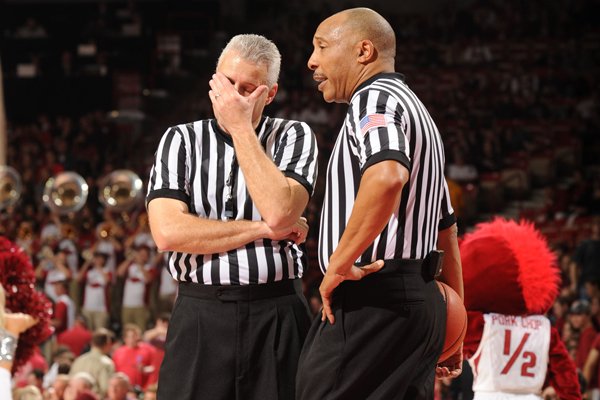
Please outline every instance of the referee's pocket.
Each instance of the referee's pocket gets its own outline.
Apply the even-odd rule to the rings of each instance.
[[[182,296],[180,295],[178,295],[174,303],[173,307],[171,311],[172,318],[177,315],[176,312],[179,307],[180,309],[180,305],[182,301]]]
[[[321,321],[318,334],[332,345],[335,346],[344,344],[346,340],[345,324],[345,320],[344,311],[341,307],[337,307],[334,303],[333,308],[332,306],[335,319],[334,324],[331,324],[327,318],[325,321]]]

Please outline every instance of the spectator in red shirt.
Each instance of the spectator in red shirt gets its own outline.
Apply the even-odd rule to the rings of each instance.
[[[151,345],[141,341],[141,329],[135,324],[126,324],[123,333],[123,338],[124,344],[115,350],[112,357],[115,365],[116,372],[122,372],[129,377],[131,385],[142,390],[150,383],[149,377],[153,374],[154,370],[155,348]]]
[[[87,327],[86,319],[79,314],[76,318],[75,323],[71,328],[64,331],[57,336],[57,343],[68,346],[76,357],[81,355],[85,349],[89,347],[92,336],[92,332]]]
[[[580,301],[575,301],[570,308],[568,319],[572,329],[578,338],[578,342],[575,355],[575,364],[581,372],[583,369],[597,333],[591,321],[589,302],[582,300]]]
[[[153,346],[155,351],[153,364],[155,368],[154,372],[149,377],[148,384],[158,382],[158,376],[161,364],[164,357],[166,337],[170,319],[170,313],[160,313],[156,319],[154,327],[144,332],[143,336],[143,340]]]
[[[598,366],[600,359],[600,333],[595,338],[583,369],[583,375],[585,379],[588,384],[588,390],[599,391],[600,374],[600,370]],[[595,398],[590,394],[589,398]]]
[[[57,298],[54,307],[53,317],[51,321],[52,326],[55,328],[55,333],[57,336],[74,325],[75,317],[75,306],[68,294],[68,281],[61,279],[52,282]]]

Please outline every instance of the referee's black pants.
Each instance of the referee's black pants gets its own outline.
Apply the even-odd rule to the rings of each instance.
[[[310,323],[309,311],[301,290],[300,279],[267,284],[238,286],[214,286],[185,283],[180,284],[179,295],[174,306],[167,335],[164,360],[159,371],[158,400],[266,400],[270,399],[287,400],[293,399],[298,358]]]
[[[433,279],[424,279],[420,265],[395,265],[391,259],[380,272],[372,274],[359,281],[345,281],[335,290],[332,303],[335,317],[334,325],[320,320],[320,315],[315,318],[304,345],[300,359],[297,381],[296,400],[317,400],[326,399],[355,400],[433,399],[433,393],[436,363],[441,353],[445,336],[446,310],[443,298]]]

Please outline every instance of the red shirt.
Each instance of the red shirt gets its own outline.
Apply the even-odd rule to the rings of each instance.
[[[599,386],[600,380],[600,368],[597,367],[597,374],[596,378],[592,377],[591,382],[590,382],[588,387],[591,388],[596,388]],[[592,348],[595,349],[600,352],[600,332],[595,338],[593,343]]]
[[[149,380],[151,373],[146,373],[142,371],[142,368],[154,365],[155,357],[155,351],[154,347],[141,341],[136,347],[129,347],[124,345],[116,349],[113,353],[112,357],[116,371],[125,373],[130,379],[131,383],[134,387],[136,385],[144,389],[150,383]]]
[[[153,359],[154,371],[150,373],[148,379],[147,383],[148,385],[153,384],[158,382],[160,367],[162,363],[165,354],[164,350],[158,348],[154,346],[154,354]]]
[[[63,344],[69,347],[70,349],[76,356],[81,355],[82,351],[90,344],[92,337],[92,333],[86,328],[78,323],[76,323],[72,328],[62,332],[57,336],[57,341],[59,344]]]
[[[597,332],[592,325],[583,330],[580,334],[577,348],[576,352],[575,361],[577,368],[583,370],[587,357],[592,347],[595,338],[597,334]]]
[[[68,322],[68,318],[67,314],[68,310],[68,306],[63,302],[60,301],[55,304],[54,309],[54,318],[60,320],[60,325],[55,327],[55,333],[59,334],[66,330]]]

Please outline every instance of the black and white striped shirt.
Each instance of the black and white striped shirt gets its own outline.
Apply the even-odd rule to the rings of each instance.
[[[360,85],[353,95],[342,127],[338,136],[328,164],[325,198],[320,221],[319,260],[321,268],[325,273],[331,255],[336,248],[349,220],[359,187],[362,174],[369,166],[384,160],[395,160],[403,164],[410,172],[410,178],[403,190],[399,207],[391,217],[383,231],[358,259],[357,263],[374,261],[378,259],[422,259],[436,247],[438,229],[451,226],[455,220],[444,175],[444,154],[442,142],[437,128],[425,107],[403,81],[402,75],[395,73],[384,73],[377,75]]]
[[[150,174],[147,202],[159,197],[175,198],[186,203],[191,214],[210,219],[226,220],[225,209],[227,190],[226,181],[233,169],[233,183],[234,219],[261,221],[261,216],[249,195],[243,173],[234,160],[234,149],[231,137],[219,128],[215,119],[183,124],[169,128],[161,139]],[[263,283],[302,277],[304,267],[302,260],[303,254],[299,247],[288,241],[272,241],[268,239],[260,239],[237,249],[217,254],[192,254],[173,252],[169,254],[168,268],[175,280],[211,284],[231,285]],[[317,171],[317,149],[315,136],[307,124],[264,116],[256,130],[260,141],[266,153],[285,176],[298,180],[312,196]]]

